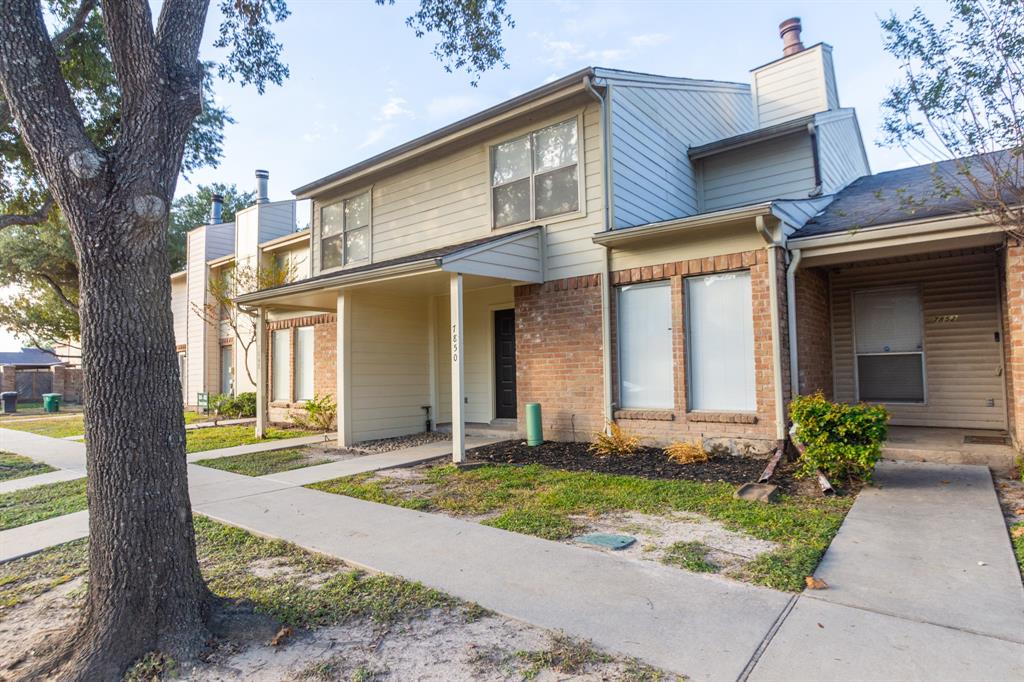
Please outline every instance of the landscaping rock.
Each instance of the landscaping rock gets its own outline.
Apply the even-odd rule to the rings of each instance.
[[[749,483],[738,488],[734,494],[735,498],[749,501],[753,501],[765,503],[774,503],[779,499],[778,486],[771,484],[753,483]]]
[[[761,459],[766,459],[773,453],[776,445],[774,441],[768,440],[740,438],[704,438],[703,443],[706,451],[713,455],[725,455],[740,456]]]

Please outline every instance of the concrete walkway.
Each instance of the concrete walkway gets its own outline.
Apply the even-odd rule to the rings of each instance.
[[[40,485],[44,485],[66,481],[75,480],[84,477],[84,474],[77,471],[62,469],[58,469],[54,471],[20,478],[6,481],[0,482],[0,494],[12,492],[33,487]]]
[[[829,589],[803,593],[754,667],[750,680],[997,680],[1024,679],[1024,591],[988,469],[978,466],[885,461],[878,465],[875,486],[863,490],[815,573],[829,584]]]
[[[495,529],[480,524],[362,501],[298,487],[308,476],[252,478],[190,464],[190,492],[196,512],[263,535],[280,538],[372,570],[400,575],[535,625],[559,630],[696,680],[1024,680],[1024,594],[988,472],[981,467],[884,462],[878,466],[877,485],[862,492],[816,573],[831,587],[797,596],[654,564],[639,563],[608,554]],[[314,467],[325,477],[359,472],[342,467],[392,462],[402,457],[397,451]],[[0,554],[6,554],[9,535],[0,532]],[[55,535],[62,529],[61,518],[44,530]],[[27,539],[37,535],[35,523],[22,531]]]

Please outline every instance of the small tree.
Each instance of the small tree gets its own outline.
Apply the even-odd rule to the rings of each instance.
[[[241,294],[281,285],[295,280],[296,268],[291,262],[279,263],[273,261],[263,267],[251,262],[233,265],[224,269],[219,276],[210,277],[207,289],[207,302],[200,304],[194,302],[190,304],[193,311],[203,322],[216,328],[225,323],[242,350],[244,358],[243,365],[250,383],[256,383],[250,359],[250,350],[255,347],[257,340],[256,312],[248,308],[240,308],[234,304],[234,299]]]
[[[885,143],[900,146],[919,161],[952,161],[933,170],[934,195],[926,198],[899,192],[899,200],[911,210],[935,198],[951,200],[961,199],[1021,240],[1024,236],[1024,4],[1019,0],[949,0],[950,19],[938,26],[918,6],[905,21],[894,14],[882,21],[886,50],[900,61],[901,81],[892,86],[883,104]]]

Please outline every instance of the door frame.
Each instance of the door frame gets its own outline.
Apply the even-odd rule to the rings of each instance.
[[[513,322],[517,316],[515,305],[503,304],[493,304],[488,306],[489,320],[489,334],[490,360],[491,370],[489,374],[490,391],[492,396],[491,407],[491,421],[499,418],[497,414],[498,397],[496,337],[496,320],[495,313],[503,311],[512,310]],[[516,346],[514,357],[514,363],[516,371],[516,377],[515,381],[516,387],[516,415],[510,419],[518,419],[518,350]],[[502,419],[509,419],[507,416]]]

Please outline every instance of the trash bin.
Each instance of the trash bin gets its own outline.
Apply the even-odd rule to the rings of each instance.
[[[48,413],[54,413],[59,411],[60,403],[62,398],[62,394],[56,393],[47,393],[42,395],[44,411]]]
[[[0,401],[2,401],[2,413],[16,413],[17,396],[17,392],[13,391],[9,391],[0,393]]]

